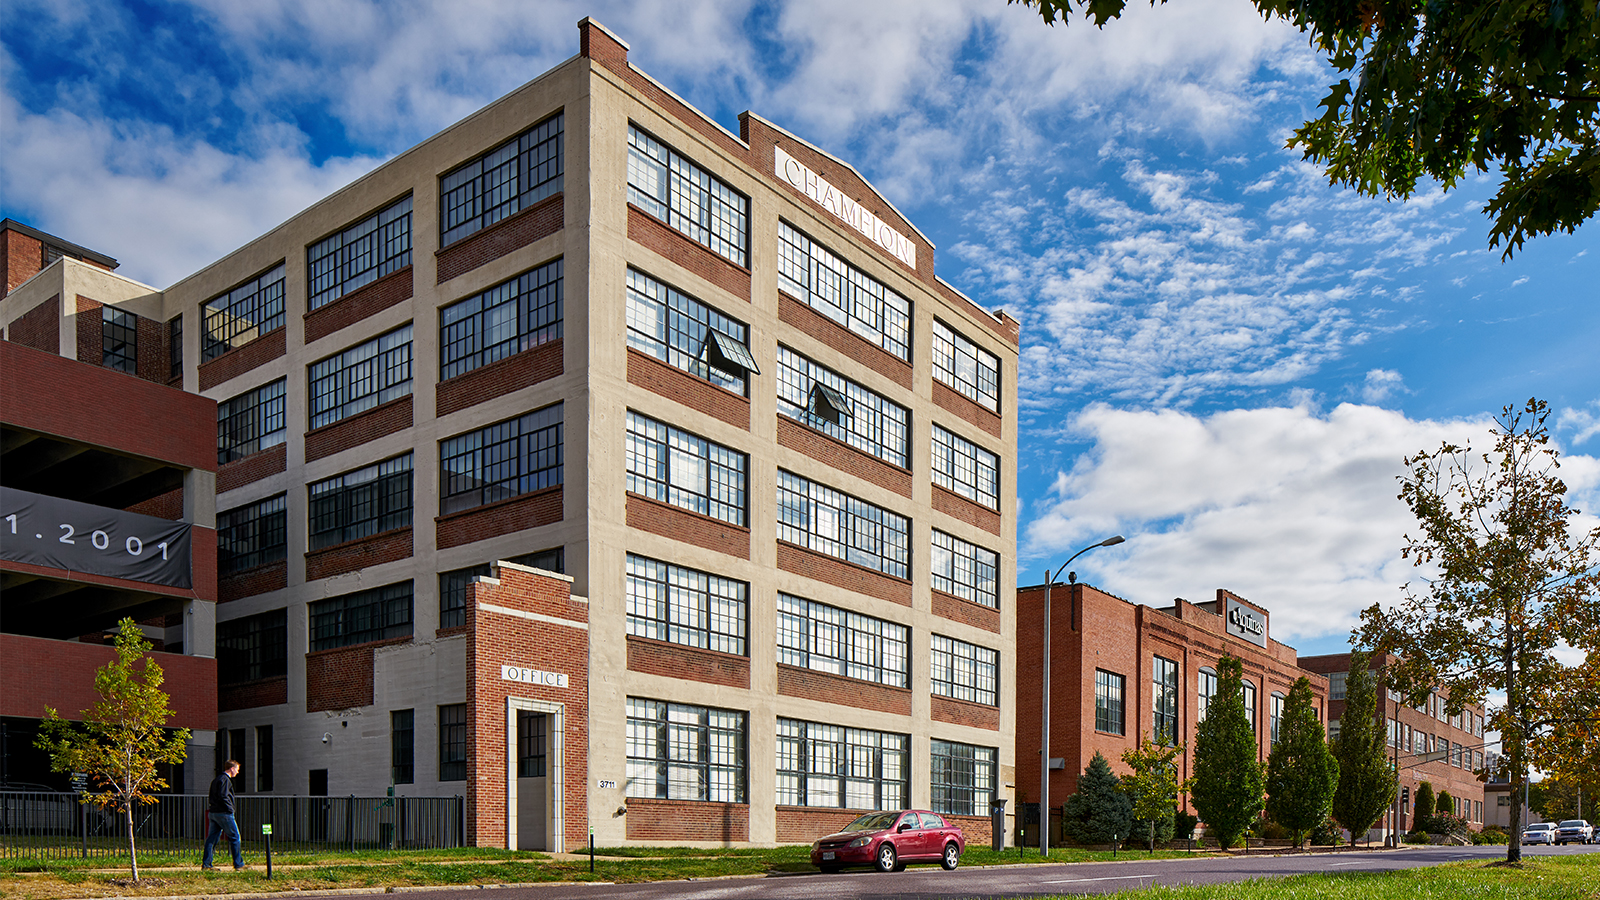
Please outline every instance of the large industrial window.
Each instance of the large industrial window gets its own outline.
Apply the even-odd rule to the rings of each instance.
[[[1329,701],[1346,699],[1348,672],[1336,672],[1328,675],[1329,687]]]
[[[1256,699],[1257,695],[1256,686],[1247,679],[1242,681],[1242,697],[1247,718],[1252,730],[1256,730]]]
[[[285,266],[281,263],[267,272],[203,303],[200,308],[202,323],[201,362],[206,362],[284,326]]]
[[[284,608],[220,622],[216,626],[217,679],[220,684],[236,684],[287,675],[287,614]]]
[[[870,810],[902,808],[909,801],[909,736],[791,719],[777,719],[776,802],[781,805]]]
[[[748,585],[744,582],[635,555],[627,556],[627,634],[739,655],[745,655],[748,621]]]
[[[440,310],[440,380],[447,380],[517,353],[562,337],[563,320],[562,316],[563,262],[557,259]]]
[[[278,380],[218,403],[218,463],[223,464],[284,443],[286,435],[285,394],[286,379]]]
[[[1198,721],[1204,721],[1210,704],[1217,692],[1218,686],[1218,676],[1214,669],[1207,667],[1203,667],[1199,670],[1197,695],[1198,705]]]
[[[933,325],[933,370],[935,378],[968,398],[992,411],[999,412],[999,358],[936,319]]]
[[[663,362],[742,396],[746,395],[747,375],[759,372],[748,348],[748,326],[636,270],[628,269],[626,290],[628,345]]]
[[[992,608],[998,608],[998,553],[933,529],[931,543],[932,588]]]
[[[130,374],[137,374],[137,328],[138,316],[113,306],[102,306],[102,366]]]
[[[941,814],[975,816],[988,814],[990,800],[996,795],[996,749],[938,740],[931,741],[931,808]]]
[[[273,768],[274,751],[273,746],[273,727],[269,725],[256,726],[256,791],[261,792],[272,792],[274,779]]]
[[[846,262],[787,223],[779,220],[779,287],[823,315],[842,325],[871,343],[906,361],[911,359],[911,303],[861,270]]]
[[[391,781],[395,784],[414,784],[414,709],[391,711]]]
[[[441,478],[441,513],[447,514],[495,502],[563,484],[563,405],[558,403],[524,415],[444,440],[440,442]]]
[[[542,777],[546,775],[547,767],[547,714],[528,710],[519,710],[517,728],[518,766],[518,777]]]
[[[563,115],[558,113],[483,155],[450,171],[440,179],[440,248],[445,247],[540,201],[562,190],[563,160]]]
[[[900,687],[909,686],[908,630],[905,626],[779,592],[777,600],[777,638],[779,663]]]
[[[634,126],[629,126],[628,201],[703,246],[739,266],[747,265],[749,200],[723,182]]]
[[[627,769],[625,796],[634,797],[745,803],[747,760],[746,714],[738,711],[701,707],[631,697],[627,699]]]
[[[931,690],[932,694],[994,706],[998,706],[998,651],[935,634],[931,644]]]
[[[408,324],[400,328],[308,366],[310,429],[320,428],[392,400],[411,394],[413,369],[412,326]]]
[[[412,452],[401,456],[317,482],[309,484],[309,547],[313,550],[412,525],[413,492]]]
[[[466,703],[438,706],[438,781],[465,781],[467,776],[468,736],[468,712]]]
[[[746,486],[748,458],[744,453],[698,437],[666,424],[630,411],[627,418],[626,458],[628,491],[742,527],[746,523]]]
[[[218,575],[229,575],[286,558],[286,494],[279,494],[254,503],[217,513]]]
[[[1274,691],[1270,696],[1269,720],[1270,724],[1270,741],[1273,746],[1279,741],[1280,729],[1284,704],[1286,697],[1280,692]]]
[[[1124,676],[1096,669],[1095,712],[1095,731],[1120,735],[1125,733],[1124,722]]]
[[[898,467],[908,468],[909,410],[785,347],[780,345],[777,351],[778,412]]]
[[[484,563],[439,574],[440,628],[451,628],[465,625],[465,610],[469,587],[473,578],[490,575],[491,563]],[[564,574],[564,548],[559,547],[508,558],[504,561]]]
[[[909,569],[908,518],[795,474],[780,469],[777,474],[778,539],[899,578],[907,578]]]
[[[382,277],[411,264],[412,240],[412,198],[408,196],[357,223],[308,247],[307,254],[308,307],[315,310]]]
[[[934,424],[932,431],[932,454],[931,467],[935,484],[991,509],[999,510],[999,459],[997,455]]]
[[[1178,696],[1179,674],[1178,663],[1155,655],[1153,662],[1152,690],[1153,704],[1153,739],[1158,743],[1174,747],[1178,742]]]
[[[374,641],[411,636],[413,632],[413,582],[404,582],[344,595],[308,604],[312,651],[322,650]]]

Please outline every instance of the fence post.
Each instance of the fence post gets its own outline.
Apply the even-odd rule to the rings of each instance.
[[[355,798],[354,794],[351,794],[347,802],[347,840],[349,850],[353,853],[355,849],[355,832],[354,828]]]
[[[460,795],[456,795],[457,827],[457,847],[463,847],[467,846],[465,840],[465,813],[464,798]],[[564,836],[556,838],[559,840],[564,840]]]
[[[87,859],[87,807],[82,801],[82,795],[77,796],[80,815],[81,855],[83,859]]]

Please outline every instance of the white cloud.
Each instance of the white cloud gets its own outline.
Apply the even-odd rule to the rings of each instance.
[[[1405,391],[1402,375],[1397,370],[1373,369],[1367,372],[1360,392],[1362,401],[1371,404],[1379,404],[1396,393]]]
[[[1574,445],[1583,443],[1600,434],[1600,401],[1595,401],[1589,404],[1589,408],[1563,408],[1557,416],[1556,429],[1560,432],[1573,432],[1569,442]]]

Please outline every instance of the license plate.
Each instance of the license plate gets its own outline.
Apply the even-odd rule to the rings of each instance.
[[[836,853],[829,851],[831,852],[822,852],[822,859],[826,861],[835,859]]]

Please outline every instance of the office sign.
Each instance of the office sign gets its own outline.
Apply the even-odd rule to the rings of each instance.
[[[565,673],[558,673],[508,665],[502,665],[501,671],[503,680],[520,683],[565,688],[569,686],[569,676]]]
[[[787,182],[809,198],[914,270],[916,267],[916,246],[912,241],[784,151],[781,147],[775,147],[775,175]]]
[[[179,522],[8,488],[0,488],[0,559],[179,588],[192,589],[191,524]]]
[[[1267,644],[1267,620],[1254,610],[1232,598],[1226,599],[1225,618],[1227,633],[1265,648]]]

